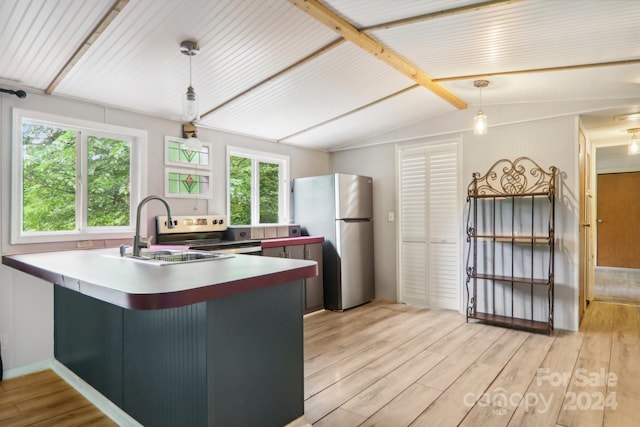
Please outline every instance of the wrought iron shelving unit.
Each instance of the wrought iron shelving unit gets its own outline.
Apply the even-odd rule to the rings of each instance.
[[[491,324],[550,334],[553,329],[554,298],[555,210],[555,192],[557,168],[552,165],[547,172],[534,161],[526,157],[520,157],[513,161],[506,159],[499,160],[483,175],[474,172],[467,194],[467,238],[468,244],[466,288],[467,296],[467,320],[475,319]]]

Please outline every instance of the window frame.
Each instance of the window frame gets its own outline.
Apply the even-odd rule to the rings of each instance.
[[[146,170],[147,164],[146,158],[148,138],[148,131],[28,110],[12,108],[11,197],[11,229],[10,238],[11,244],[63,242],[96,239],[113,239],[130,238],[135,231],[136,207],[147,184]],[[23,231],[23,224],[22,127],[25,122],[59,127],[76,131],[78,135],[76,154],[76,168],[80,168],[76,175],[77,185],[75,198],[76,214],[76,229],[71,231],[50,231],[28,232]],[[87,227],[88,182],[86,174],[87,168],[87,140],[88,136],[106,137],[130,142],[131,151],[130,164],[130,213],[128,226],[112,227]]]
[[[290,156],[231,146],[227,146],[226,161],[226,203],[227,207],[226,212],[230,225],[239,226],[239,224],[231,224],[231,202],[230,175],[231,171],[230,158],[234,156],[248,158],[252,160],[251,193],[251,224],[241,224],[248,226],[279,225],[289,224],[290,218]],[[259,176],[256,172],[259,162],[277,163],[279,167],[278,210],[279,223],[260,223],[260,195],[259,191],[254,190],[259,187]]]

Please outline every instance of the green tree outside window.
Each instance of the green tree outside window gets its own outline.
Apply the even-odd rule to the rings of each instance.
[[[71,231],[83,225],[77,223],[78,217],[85,218],[88,227],[109,227],[128,226],[130,222],[131,145],[129,141],[93,136],[87,136],[85,150],[80,150],[86,157],[86,215],[77,215],[78,201],[85,194],[78,194],[77,182],[81,181],[78,162],[81,134],[79,131],[48,125],[22,123],[22,187],[23,201],[22,230],[28,232]]]

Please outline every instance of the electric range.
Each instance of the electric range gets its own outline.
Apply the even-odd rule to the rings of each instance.
[[[168,216],[156,216],[156,243],[167,245],[184,245],[195,250],[212,251],[226,253],[257,255],[262,255],[262,249],[260,240],[229,240],[227,236],[228,221],[225,215],[199,215],[195,216],[172,216],[173,228],[168,228]]]

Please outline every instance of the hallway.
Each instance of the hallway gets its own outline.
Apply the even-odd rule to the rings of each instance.
[[[615,302],[640,305],[640,269],[635,269],[608,267],[595,267],[595,301]]]

